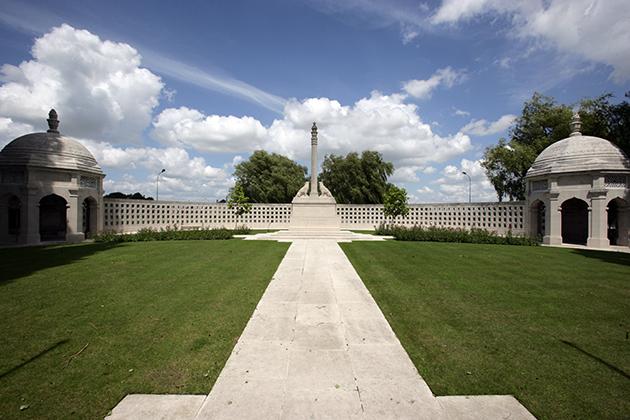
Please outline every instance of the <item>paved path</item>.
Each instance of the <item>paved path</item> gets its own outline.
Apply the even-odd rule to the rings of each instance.
[[[111,418],[262,419],[448,419],[459,418],[482,419],[533,419],[526,409],[511,396],[454,397],[435,397],[417,371],[378,307],[344,253],[334,240],[296,240],[291,245],[246,327],[210,394],[205,398],[198,396],[184,396],[178,401],[172,396],[129,396],[116,407]],[[161,412],[152,411],[150,407],[160,407]],[[164,407],[172,408],[168,415]]]

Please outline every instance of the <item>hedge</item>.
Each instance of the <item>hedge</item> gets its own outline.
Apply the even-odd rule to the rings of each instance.
[[[484,229],[474,228],[468,230],[457,228],[429,227],[416,226],[410,227],[380,224],[374,232],[378,235],[388,235],[393,236],[396,240],[407,241],[451,242],[485,244],[519,245],[528,246],[536,246],[540,243],[534,238],[523,236],[515,236],[510,231],[504,236],[500,236],[494,232],[488,231]]]

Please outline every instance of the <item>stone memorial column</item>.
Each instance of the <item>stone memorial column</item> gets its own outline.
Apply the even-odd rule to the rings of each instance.
[[[311,171],[310,190],[309,197],[318,197],[317,174],[317,150],[318,140],[317,136],[318,134],[318,130],[315,122],[313,122],[311,133]]]

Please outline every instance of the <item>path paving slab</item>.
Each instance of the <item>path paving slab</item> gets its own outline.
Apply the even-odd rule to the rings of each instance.
[[[206,395],[161,395],[133,394],[127,396],[114,408],[109,416],[105,417],[106,420],[181,420],[186,420],[194,418],[204,402]]]

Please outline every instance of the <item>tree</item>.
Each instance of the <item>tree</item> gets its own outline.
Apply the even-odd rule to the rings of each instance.
[[[394,171],[393,163],[384,161],[381,154],[375,151],[364,151],[360,156],[354,152],[350,153],[344,157],[332,154],[325,156],[322,166],[322,171],[319,178],[331,191],[338,203],[347,204],[378,204],[382,203],[388,187],[387,179]]]
[[[407,192],[404,188],[400,188],[394,185],[390,185],[385,194],[383,203],[384,205],[383,211],[386,218],[391,218],[392,220],[399,216],[406,216],[409,212]]]
[[[235,222],[235,226],[242,215],[250,212],[252,208],[252,204],[249,202],[249,198],[245,194],[242,185],[237,182],[233,188],[231,189],[227,203],[228,204],[228,208],[233,210],[236,216],[237,222]]]
[[[538,155],[549,145],[570,135],[570,122],[572,118],[572,106],[557,104],[553,98],[536,93],[524,105],[522,113],[509,132],[509,140],[500,139],[498,145],[486,148],[482,164],[488,177],[494,187],[500,202],[506,196],[511,200],[525,200],[524,177]],[[626,101],[616,105],[609,102],[613,95],[606,94],[594,99],[583,99],[579,105],[580,109],[579,113],[583,123],[582,130],[584,134],[608,139],[630,153],[630,104]]]
[[[250,198],[251,202],[264,203],[287,203],[291,201],[297,192],[304,184],[306,177],[306,167],[299,165],[287,157],[274,153],[270,154],[265,151],[255,151],[248,160],[236,165],[234,174],[237,184],[243,188],[244,194]]]

